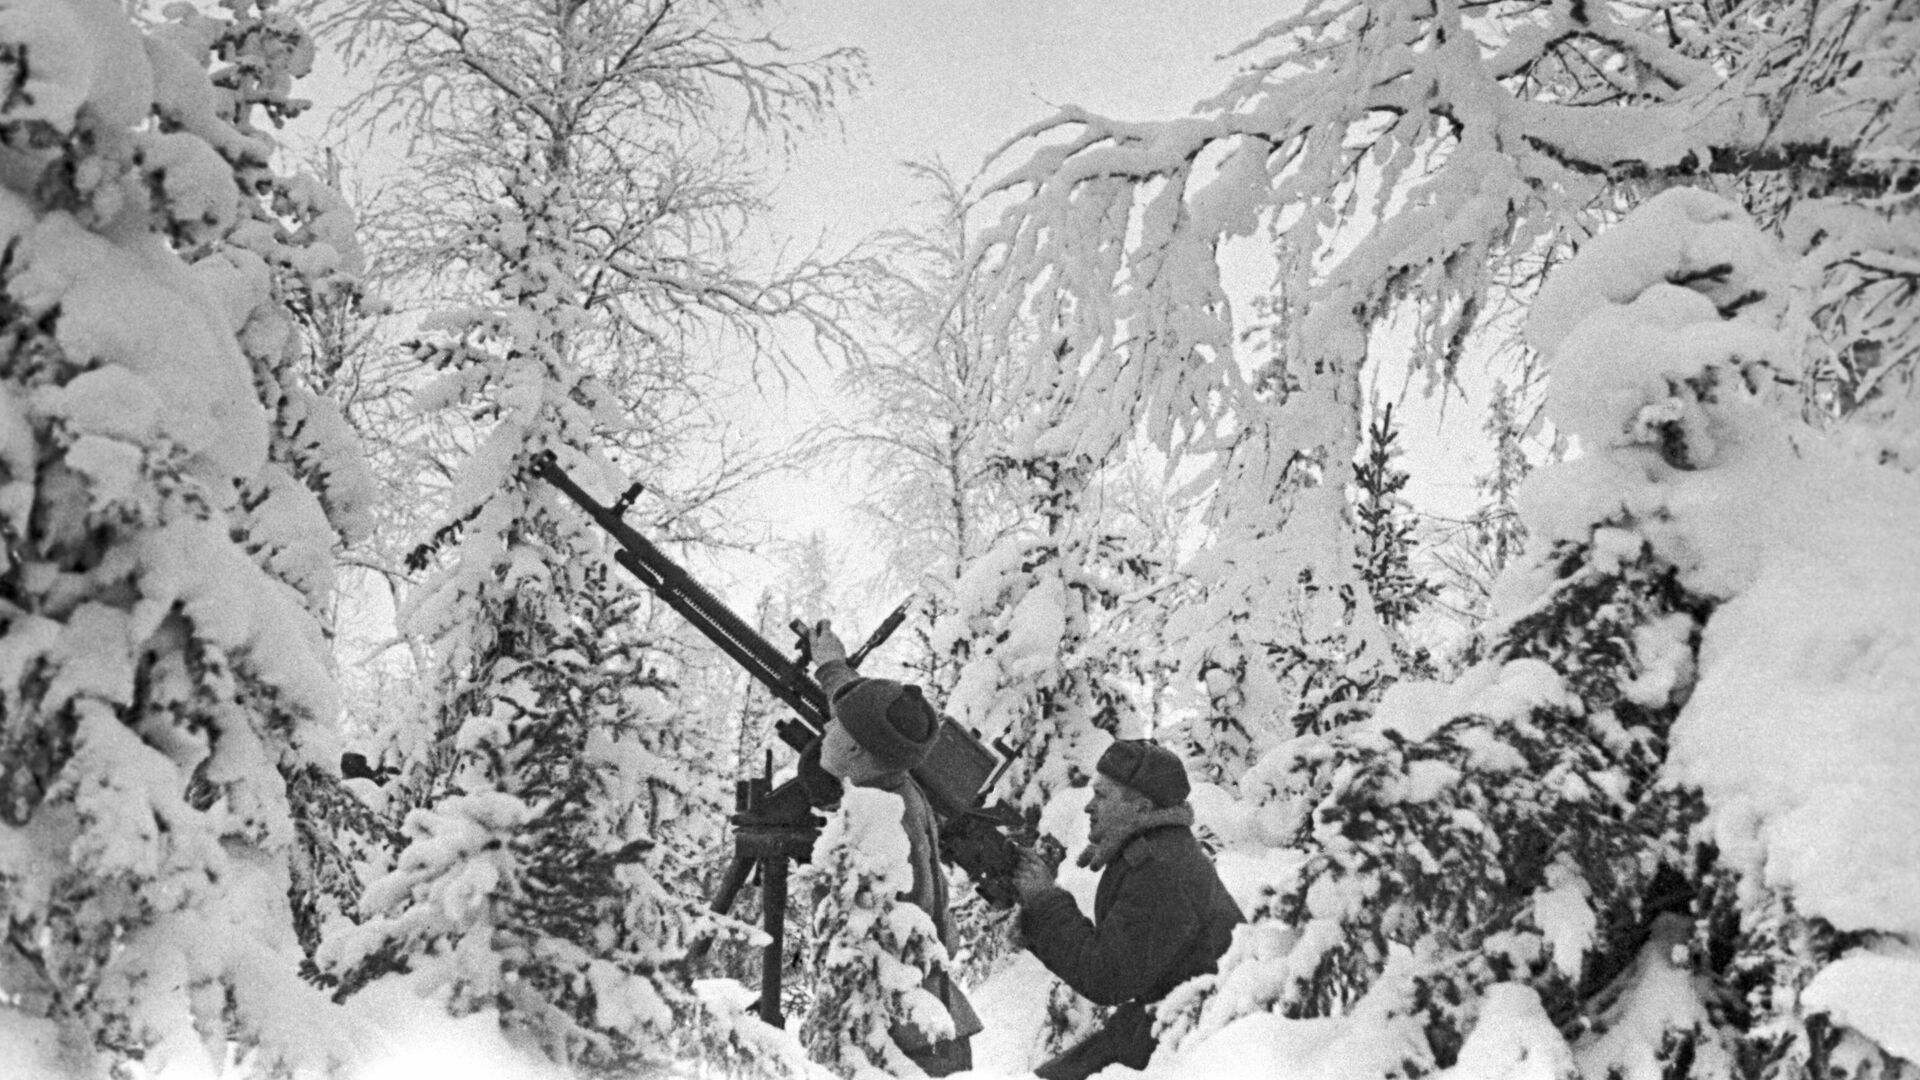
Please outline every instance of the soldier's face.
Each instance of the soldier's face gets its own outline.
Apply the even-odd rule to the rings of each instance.
[[[1101,773],[1095,777],[1093,785],[1093,797],[1087,807],[1091,833],[1100,835],[1104,826],[1136,812],[1144,797]]]
[[[821,751],[821,765],[828,773],[846,781],[858,767],[859,745],[840,723],[831,721],[826,728]]]
[[[829,773],[842,780],[856,784],[861,784],[885,774],[887,770],[855,740],[840,722],[830,722],[823,738],[821,754],[821,765]]]

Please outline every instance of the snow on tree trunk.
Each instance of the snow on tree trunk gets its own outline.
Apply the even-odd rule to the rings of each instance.
[[[814,848],[812,878],[821,890],[810,921],[818,989],[801,1026],[801,1039],[813,1059],[854,1080],[925,1075],[899,1048],[893,1033],[909,1026],[935,1038],[952,1036],[953,1022],[941,1000],[923,986],[931,972],[948,970],[948,956],[930,915],[901,896],[913,888],[909,841],[902,823],[904,804],[899,795],[851,786],[824,826]]]
[[[1914,955],[1920,855],[1912,774],[1920,763],[1907,721],[1920,703],[1920,578],[1910,539],[1920,532],[1920,487],[1898,470],[1865,464],[1807,426],[1772,388],[1801,374],[1805,299],[1777,249],[1732,205],[1684,188],[1659,196],[1556,274],[1533,311],[1528,334],[1553,363],[1549,418],[1578,439],[1584,455],[1538,471],[1520,494],[1532,552],[1496,589],[1497,617],[1459,679],[1396,684],[1368,722],[1284,745],[1247,774],[1241,788],[1257,802],[1239,842],[1272,845],[1268,884],[1216,976],[1190,984],[1162,1006],[1170,1071],[1241,1017],[1342,1018],[1311,1051],[1349,1075],[1498,1075],[1528,1059],[1561,1076],[1895,1076],[1914,1069],[1911,1016],[1887,1007],[1920,994]]]
[[[232,1054],[252,1069],[323,1068],[355,1056],[343,1014],[297,976],[303,959],[288,898],[296,829],[283,775],[332,775],[337,704],[318,611],[331,596],[334,544],[362,530],[365,470],[336,416],[302,384],[294,312],[303,291],[352,291],[352,218],[329,191],[267,170],[274,142],[251,123],[257,108],[276,124],[299,110],[286,93],[312,56],[301,26],[262,3],[234,3],[221,19],[182,12],[143,35],[113,3],[17,3],[0,16],[0,47],[15,87],[0,111],[8,158],[0,211],[8,350],[0,392],[0,672],[6,724],[0,762],[0,901],[9,910],[9,947],[0,959],[0,1058],[11,1067],[87,1076],[134,1061],[172,1076],[212,1076]]]

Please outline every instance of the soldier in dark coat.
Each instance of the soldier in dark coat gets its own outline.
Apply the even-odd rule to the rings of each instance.
[[[956,946],[946,879],[939,860],[937,823],[926,796],[909,772],[927,756],[938,733],[941,718],[915,685],[859,676],[847,663],[845,647],[824,620],[808,632],[810,654],[818,662],[817,679],[829,699],[832,717],[821,745],[820,766],[847,783],[886,791],[901,797],[913,879],[911,889],[900,897],[927,911],[950,955]],[[898,1025],[891,1034],[906,1056],[933,1078],[971,1068],[971,1037],[983,1028],[965,995],[944,971],[934,971],[925,987],[943,1001],[956,1026],[952,1037],[934,1038],[911,1024]]]
[[[1116,741],[1099,759],[1090,816],[1090,843],[1078,863],[1102,872],[1090,921],[1055,880],[1051,866],[1036,854],[1024,852],[1014,881],[1021,900],[1019,923],[1024,942],[1041,962],[1075,991],[1097,1004],[1119,1006],[1102,1029],[1036,1070],[1041,1080],[1080,1080],[1113,1063],[1144,1069],[1156,1046],[1149,1007],[1191,977],[1213,972],[1243,916],[1192,831],[1193,812],[1186,800],[1191,788],[1182,763],[1169,751],[1145,739]]]

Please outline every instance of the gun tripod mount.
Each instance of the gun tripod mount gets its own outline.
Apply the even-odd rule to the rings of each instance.
[[[800,776],[773,786],[770,753],[765,775],[736,782],[736,812],[733,817],[735,852],[712,901],[712,910],[719,914],[729,914],[744,886],[757,879],[762,895],[762,927],[769,939],[763,950],[758,1013],[764,1022],[777,1028],[785,1026],[781,1004],[785,922],[790,863],[808,863],[822,822],[813,812],[813,799]]]

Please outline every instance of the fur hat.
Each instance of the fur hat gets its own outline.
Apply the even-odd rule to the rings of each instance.
[[[879,678],[859,678],[838,690],[831,703],[833,715],[861,747],[891,769],[906,771],[918,765],[929,754],[939,730],[940,718],[916,686]]]
[[[1159,809],[1175,806],[1187,800],[1191,787],[1183,763],[1170,751],[1149,740],[1116,740],[1102,755],[1095,766],[1100,773],[1144,795]]]

